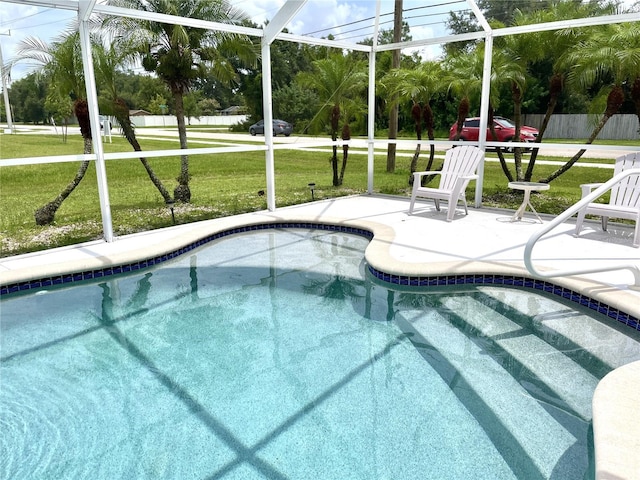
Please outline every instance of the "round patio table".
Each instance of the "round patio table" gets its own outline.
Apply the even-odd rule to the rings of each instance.
[[[522,203],[513,216],[511,220],[513,222],[522,220],[525,211],[528,206],[542,224],[543,222],[539,215],[530,202],[530,195],[532,191],[542,191],[547,190],[551,187],[547,183],[527,182],[515,181],[517,182],[508,182],[508,188],[516,190],[522,190],[524,193],[524,197]]]

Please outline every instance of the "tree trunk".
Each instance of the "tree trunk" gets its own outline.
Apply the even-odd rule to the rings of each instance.
[[[48,225],[54,222],[56,213],[63,202],[75,189],[84,177],[89,165],[89,161],[83,161],[80,166],[74,178],[54,200],[37,209],[34,213],[35,223],[41,226]],[[74,102],[74,113],[79,123],[81,134],[84,140],[84,154],[92,154],[92,140],[87,100],[79,99]]]
[[[391,99],[391,107],[389,115],[389,139],[396,139],[398,131],[398,95],[394,94]],[[394,19],[393,42],[398,44],[401,40],[402,26],[402,20],[403,0],[395,0],[394,11]],[[389,142],[387,156],[387,172],[392,174],[395,170],[397,145]],[[392,52],[392,70],[400,67],[401,52],[397,49]]]
[[[54,222],[56,213],[63,202],[76,188],[84,177],[91,161],[83,161],[80,166],[74,178],[56,198],[52,201],[37,209],[34,214],[36,224],[41,226],[48,225]],[[85,139],[85,145],[88,141],[91,145],[91,139]],[[89,146],[89,152],[84,153],[91,153],[91,146]]]
[[[428,102],[424,104],[423,113],[423,118],[424,122],[427,132],[428,139],[432,141],[435,139],[434,132],[434,119],[433,112]],[[435,146],[432,142],[430,145],[430,150],[429,159],[426,167],[426,171],[431,170],[433,163],[435,155]]]
[[[142,151],[135,134],[135,130],[130,118],[128,107],[123,99],[116,99],[114,102],[114,113],[117,120],[121,127],[124,136],[136,152]],[[150,179],[162,196],[166,204],[172,200],[169,193],[155,173],[145,158],[141,157],[140,160]]]
[[[333,174],[333,186],[339,186],[338,166],[337,147],[335,143],[337,140],[337,135],[339,122],[340,110],[339,105],[335,105],[331,110],[331,115],[330,119],[331,127],[331,134],[332,140],[334,144],[332,149],[333,153],[331,161]]]
[[[607,122],[620,108],[624,101],[624,92],[621,86],[615,85],[609,95],[607,101],[607,107],[604,114],[587,141],[586,144],[591,145]],[[540,180],[541,183],[549,183],[567,171],[579,160],[586,150],[582,149],[562,166],[546,178]]]
[[[463,128],[464,121],[468,116],[470,109],[470,103],[469,98],[466,96],[461,99],[458,107],[457,126],[456,133],[454,139],[456,141],[460,140],[461,133]]]
[[[513,176],[509,169],[503,154],[502,148],[497,146],[496,152],[498,156],[501,167],[508,181],[511,182],[513,181]],[[493,107],[489,106],[488,124],[491,135],[492,141],[497,141],[497,133],[495,129],[494,120],[494,114]]]
[[[519,86],[514,81],[512,84],[512,94],[514,105],[514,117],[515,129],[513,141],[518,142],[520,141],[520,137],[522,118],[521,114],[522,98],[522,92]],[[522,162],[522,147],[515,147],[513,150],[516,175],[517,181],[523,181]]]
[[[180,174],[177,178],[178,184],[174,190],[174,196],[175,200],[180,202],[189,203],[191,198],[191,194],[189,184],[190,177],[189,172],[189,159],[188,155],[181,155],[181,167]],[[180,144],[181,149],[188,149],[187,144],[186,127],[184,113],[183,94],[179,91],[174,91],[173,94]]]
[[[414,178],[413,174],[417,169],[417,165],[419,157],[421,150],[421,145],[418,143],[415,150],[413,155],[412,158],[410,166],[410,175],[408,181],[409,186],[413,185]],[[421,135],[418,136],[418,141],[422,140],[421,139]]]
[[[349,146],[345,143],[343,146],[343,159],[340,173],[339,178],[339,185],[342,185],[345,171],[346,169],[348,157]],[[351,138],[351,133],[349,125],[345,124],[343,127],[341,136],[344,141],[349,141]]]
[[[551,77],[549,86],[550,96],[544,118],[537,137],[534,143],[541,143],[551,118],[557,104],[558,99],[563,89],[564,79],[561,74],[556,74]],[[531,181],[532,176],[539,149],[538,148],[534,148],[531,153],[529,163],[525,175],[525,181]]]
[[[420,142],[422,138],[422,109],[419,103],[414,103],[411,112],[412,117],[414,121],[414,126],[418,142],[411,161],[410,166],[410,173],[408,183],[412,187],[414,179],[413,173],[417,170],[417,165],[421,149]]]

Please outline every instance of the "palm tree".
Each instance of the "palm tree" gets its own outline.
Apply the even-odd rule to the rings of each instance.
[[[402,101],[412,101],[411,115],[414,120],[416,135],[419,142],[422,138],[422,125],[424,121],[429,140],[434,140],[434,118],[430,103],[434,95],[445,88],[441,64],[437,62],[425,62],[413,69],[399,69],[393,70],[380,81],[382,89],[394,95],[398,95]],[[421,148],[418,142],[410,166],[409,184],[413,183],[413,174],[416,170]],[[435,146],[431,143],[429,161],[425,170],[431,170],[435,153]]]
[[[348,124],[352,116],[352,112],[359,111],[364,102],[360,96],[366,84],[366,75],[363,63],[343,54],[339,53],[324,59],[313,61],[313,72],[302,72],[298,78],[302,84],[316,91],[322,104],[319,112],[315,118],[322,121],[328,117],[332,141],[337,141],[341,118],[344,124]],[[338,166],[337,147],[334,143],[331,161],[333,173],[333,186],[340,186],[346,165],[346,155],[348,151],[348,145],[344,152],[342,173],[338,175]]]
[[[567,55],[574,46],[588,37],[589,29],[579,28],[566,28],[561,30],[522,34],[531,37],[532,41],[538,44],[536,51],[543,53],[545,59],[552,61],[552,73],[549,79],[549,98],[546,111],[535,143],[541,143],[550,120],[566,84],[566,77],[570,69],[570,64],[566,61]],[[605,8],[611,10],[612,6],[602,7],[598,5],[572,2],[563,0],[552,3],[545,8],[524,13],[517,11],[514,22],[516,26],[542,23],[586,17],[593,13],[594,8],[601,10]],[[528,166],[524,176],[524,181],[531,181],[535,164],[539,149],[534,148],[531,154]],[[614,13],[608,10],[599,13]]]
[[[593,103],[595,107],[605,104],[604,111],[586,143],[591,145],[609,119],[618,112],[625,100],[625,85],[631,85],[632,95],[634,95],[634,86],[639,82],[640,74],[640,26],[637,22],[606,25],[595,28],[591,36],[585,41],[580,43],[568,56],[568,60],[572,63],[573,67],[568,76],[568,81],[584,88],[589,88],[600,83],[604,85],[600,90]],[[540,181],[547,184],[571,168],[573,164],[579,160],[586,150],[581,148],[571,159],[550,175]]]
[[[184,108],[184,97],[197,79],[212,76],[223,82],[232,82],[237,75],[230,57],[236,57],[241,60],[251,62],[257,58],[255,49],[250,41],[243,36],[230,33],[122,17],[109,17],[104,26],[114,26],[118,37],[132,40],[138,47],[138,52],[145,70],[155,73],[168,87],[173,99],[181,149],[188,149]],[[245,14],[225,0],[109,0],[110,5],[151,13],[165,14],[216,22],[237,24],[248,18]],[[189,185],[189,161],[187,155],[182,155],[180,174],[177,179],[178,183],[174,191],[175,201],[190,202],[191,196]]]
[[[464,121],[469,114],[470,106],[469,96],[479,96],[482,86],[485,49],[484,43],[479,43],[472,51],[461,51],[451,58],[447,64],[447,76],[449,83],[449,87],[457,96],[461,98],[458,109],[457,130],[454,139],[459,141]],[[493,117],[494,108],[499,106],[499,93],[501,86],[504,82],[510,82],[511,77],[518,78],[522,71],[514,66],[501,50],[497,49],[493,51],[490,87],[490,97],[488,117],[488,126],[493,140],[497,140]],[[508,167],[501,148],[497,148],[497,153],[502,170],[509,181],[513,181],[513,176]]]
[[[105,112],[115,117],[121,127],[122,133],[136,152],[143,151],[136,137],[134,127],[129,114],[129,106],[118,94],[116,83],[116,73],[119,67],[123,65],[131,54],[130,44],[111,43],[107,49],[101,44],[95,44],[92,49],[96,68],[96,77],[100,79],[101,85],[108,98],[108,103],[102,107]],[[172,201],[171,196],[146,159],[141,157],[140,160],[150,179],[162,196],[167,204]]]
[[[530,63],[544,54],[536,43],[536,39],[532,36],[524,35],[513,35],[511,36],[501,37],[495,46],[494,57],[500,56],[502,60],[502,72],[499,77],[501,81],[509,84],[513,106],[513,119],[515,126],[513,141],[519,142],[522,123],[522,107],[527,81],[526,70]],[[522,168],[522,147],[513,147],[516,181],[525,180]]]
[[[84,154],[92,154],[92,139],[82,63],[79,32],[65,34],[48,44],[37,38],[29,37],[21,42],[16,50],[16,58],[12,63],[28,60],[40,65],[41,73],[49,77],[51,88],[55,89],[60,97],[71,97],[73,101],[73,112],[79,123],[81,134],[84,140]],[[37,225],[47,225],[53,223],[57,211],[66,198],[74,191],[84,177],[90,162],[86,159],[80,165],[74,178],[55,199],[36,210],[34,216]]]

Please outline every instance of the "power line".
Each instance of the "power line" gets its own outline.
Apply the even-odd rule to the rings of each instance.
[[[363,22],[372,20],[376,18],[375,16],[354,21],[344,24],[339,25],[318,30],[302,34],[305,36],[311,35],[322,32],[336,29],[352,25]],[[389,13],[381,14],[380,17],[391,15],[393,15],[393,12]],[[368,26],[363,28],[369,28]]]
[[[302,34],[307,36],[327,31],[338,29],[359,23],[374,20],[376,16],[372,16],[363,19],[350,22]],[[463,0],[454,0],[450,1],[442,2],[434,5],[415,7],[407,9],[403,9],[403,13],[418,10],[429,8],[430,9],[437,7],[460,3],[467,3]],[[380,14],[380,18],[394,14],[394,12],[387,12],[389,13]],[[440,12],[442,13],[428,14],[422,15],[443,15],[449,12]],[[343,33],[353,32],[357,30],[351,30]],[[388,21],[383,23],[381,24],[392,23]],[[359,28],[361,29],[368,28],[371,26]],[[333,35],[342,35],[343,32]],[[407,17],[410,18],[418,18],[416,17]]]
[[[59,23],[63,22],[67,23],[71,20],[69,19],[60,19],[62,20],[57,20],[49,22],[47,22],[35,25],[31,25],[23,27],[15,27],[10,30],[15,31],[27,29],[31,29],[43,26]]]
[[[12,23],[17,22],[28,19],[29,18],[45,13],[45,10],[43,10],[32,14],[21,17],[16,18],[3,22],[0,23],[0,27],[4,27]]]

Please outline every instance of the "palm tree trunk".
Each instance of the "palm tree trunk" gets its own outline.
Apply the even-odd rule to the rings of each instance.
[[[560,74],[556,74],[551,77],[549,89],[550,93],[550,97],[542,124],[537,137],[534,143],[541,143],[549,123],[552,115],[555,110],[559,96],[563,89],[564,77]],[[533,175],[533,171],[539,150],[538,148],[534,148],[532,151],[527,169],[525,173],[525,181],[530,181]]]
[[[469,99],[466,95],[460,102],[458,107],[457,126],[456,132],[454,140],[460,140],[460,138],[463,127],[464,122],[468,115],[470,110],[470,103]]]
[[[417,169],[417,165],[419,157],[421,150],[421,145],[418,143],[414,152],[410,165],[410,175],[408,180],[409,186],[413,185],[414,178],[413,174]],[[420,135],[419,134],[417,140],[420,141],[422,136]]]
[[[411,161],[410,166],[410,173],[408,183],[410,186],[414,184],[413,183],[414,178],[413,174],[417,169],[417,165],[421,149],[420,143],[422,136],[422,109],[419,103],[414,103],[411,112],[412,117],[414,121],[414,124],[416,135],[418,142]]]
[[[80,166],[74,178],[54,200],[37,209],[34,213],[35,223],[41,226],[48,225],[54,222],[56,213],[63,202],[75,189],[84,177],[89,165],[89,161],[83,161]],[[84,154],[92,154],[92,140],[87,100],[81,99],[77,99],[74,103],[74,113],[79,123],[81,134],[84,140]]]
[[[138,152],[142,150],[136,137],[134,128],[129,115],[128,108],[122,99],[117,99],[114,103],[114,111],[116,118],[122,129],[123,134],[134,150]],[[141,157],[140,160],[150,179],[162,196],[166,204],[172,200],[169,193],[155,173],[146,159]]]
[[[338,167],[337,146],[334,144],[332,148],[333,153],[332,156],[331,161],[333,176],[332,182],[333,186],[339,186],[340,184],[339,182]],[[332,131],[332,140],[333,142],[337,141],[337,133]]]
[[[427,132],[428,139],[432,141],[435,139],[434,132],[434,119],[433,112],[428,102],[424,104],[423,113],[423,117],[425,125]],[[429,159],[426,167],[426,171],[430,171],[432,167],[435,155],[435,146],[432,142],[430,145],[430,150]]]
[[[331,160],[333,175],[333,186],[339,186],[338,165],[337,150],[337,146],[334,144],[337,140],[337,134],[339,122],[340,110],[339,105],[334,105],[331,110],[330,116],[331,130],[331,138],[334,143],[333,148],[333,155]]]
[[[509,182],[513,182],[513,176],[509,169],[503,154],[501,147],[497,147],[496,151],[497,153],[502,170]],[[489,108],[488,124],[490,131],[493,142],[497,140],[497,133],[495,129],[494,120],[493,108],[491,105]]]
[[[34,214],[36,224],[42,226],[51,224],[55,219],[55,214],[63,202],[76,188],[84,177],[90,163],[90,161],[83,161],[80,166],[74,178],[56,198],[52,201],[37,209]],[[88,153],[91,153],[90,149]],[[88,141],[91,142],[90,138]]]
[[[191,198],[191,194],[189,184],[190,175],[189,174],[189,159],[188,155],[181,155],[181,167],[180,174],[177,179],[178,184],[174,190],[174,196],[175,200],[180,202],[189,203]],[[183,94],[178,91],[174,91],[173,94],[180,144],[181,149],[188,149],[187,144],[186,127],[184,113]]]
[[[581,157],[586,151],[585,149],[581,149],[568,161],[558,169],[551,174],[547,177],[539,180],[540,183],[549,183],[570,169]],[[595,139],[610,117],[604,114],[600,121],[593,131],[586,144],[592,144]]]
[[[512,94],[514,105],[514,113],[515,131],[513,141],[518,142],[520,141],[520,135],[522,118],[521,117],[522,93],[520,87],[514,81],[512,84]],[[516,147],[513,149],[514,153],[514,161],[517,181],[523,181],[522,162],[522,147]]]
[[[501,147],[497,147],[496,152],[497,153],[502,170],[506,177],[509,182],[513,182],[513,176],[509,169],[509,168],[504,157],[504,154]],[[497,140],[497,134],[494,127],[491,128],[491,133],[494,141]]]
[[[339,185],[342,185],[345,171],[346,169],[348,157],[349,145],[345,143],[343,146],[343,159],[339,179]],[[349,141],[351,138],[351,133],[349,125],[345,124],[343,127],[341,136],[344,141]]]
[[[393,94],[391,100],[391,106],[389,116],[389,139],[396,139],[398,132],[398,114],[399,110],[398,103],[398,94]],[[393,42],[397,43],[401,41],[402,27],[403,0],[395,0],[394,5],[394,19]],[[392,173],[395,171],[397,143],[389,143],[387,154],[387,173]],[[397,69],[400,67],[401,59],[401,51],[398,49],[392,51],[392,62],[391,69]]]
[[[620,108],[624,101],[624,92],[621,86],[615,85],[609,95],[607,101],[607,107],[600,121],[596,126],[586,143],[589,145],[593,143],[599,133],[608,121]],[[562,166],[546,178],[539,181],[542,183],[549,183],[571,168],[581,157],[586,150],[582,149]]]
[[[344,173],[345,173],[348,157],[348,153],[349,147],[347,144],[343,144],[343,158],[339,176],[339,185],[343,184]]]

